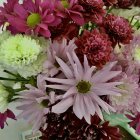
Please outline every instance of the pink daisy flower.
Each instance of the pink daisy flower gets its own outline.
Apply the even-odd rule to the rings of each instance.
[[[68,42],[67,41],[67,40],[63,38],[62,42],[54,41],[53,42],[52,44],[51,42],[49,49],[48,47],[47,55],[48,57],[45,63],[44,64],[44,72],[42,73],[47,73],[48,75],[52,77],[57,74],[60,70],[60,67],[56,60],[56,56],[60,58],[66,62],[68,61],[68,59],[66,53],[69,52],[69,53],[73,51],[76,47],[75,43],[74,45],[75,40],[74,39]]]
[[[23,3],[24,4],[16,4],[14,7],[14,14],[11,13],[6,15],[8,21],[12,27],[16,27],[17,32],[26,33],[32,33],[32,30],[35,34],[40,35],[41,35],[45,37],[50,37],[51,35],[50,31],[49,30],[49,26],[57,26],[61,21],[61,19],[54,14],[54,2],[52,1],[47,0],[43,1],[39,0],[31,1],[33,0],[24,0]]]
[[[23,113],[19,114],[18,118],[23,118],[29,122],[29,123],[33,125],[33,129],[34,131],[38,130],[41,126],[41,125],[45,124],[46,121],[45,114],[49,113],[50,110],[49,105],[55,103],[56,99],[55,93],[54,92],[50,92],[49,95],[46,93],[46,86],[45,88],[46,83],[42,75],[39,75],[37,78],[37,87],[39,88],[34,87],[30,85],[26,85],[26,86],[28,89],[29,90],[22,91],[19,97],[20,98],[19,101],[24,104],[16,108],[23,111],[21,112]]]
[[[121,81],[124,83],[121,85],[117,87],[126,91],[126,92],[121,94],[121,96],[119,97],[112,95],[109,97],[111,105],[115,108],[116,111],[120,113],[124,113],[125,111],[136,112],[136,107],[135,103],[137,99],[137,95],[139,94],[139,86],[138,84],[139,80],[139,76],[135,74],[128,75],[124,74],[123,74],[121,78],[122,79],[118,79],[114,81]]]
[[[57,57],[56,58],[57,61],[62,71],[66,77],[65,79],[53,78],[46,78],[46,80],[51,82],[54,83],[59,83],[57,84],[47,85],[48,88],[57,89],[65,91],[63,98],[60,102],[52,107],[52,112],[57,113],[62,113],[66,111],[69,107],[73,106],[73,111],[78,118],[81,119],[84,117],[86,121],[90,124],[91,122],[91,114],[92,116],[96,113],[98,114],[101,119],[103,119],[101,108],[107,112],[107,113],[111,113],[109,112],[115,110],[108,104],[104,101],[102,100],[101,96],[106,95],[113,95],[120,96],[120,89],[115,86],[117,86],[122,84],[122,82],[107,82],[111,79],[115,77],[121,73],[121,71],[111,71],[112,67],[117,63],[113,62],[108,64],[104,66],[104,68],[96,72],[96,67],[92,66],[92,67],[89,66],[88,61],[86,56],[84,57],[84,61],[83,66],[80,62],[74,51],[71,55],[67,53],[68,59],[69,57],[70,66],[61,59]]]

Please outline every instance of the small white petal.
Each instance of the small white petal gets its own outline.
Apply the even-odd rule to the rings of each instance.
[[[65,75],[68,79],[73,78],[73,72],[72,71],[66,63],[59,58],[57,56],[56,59],[62,70]]]
[[[75,83],[75,79],[66,79],[52,78],[46,78],[46,80],[52,82],[57,83],[64,84],[68,85],[66,84],[70,85],[74,85]]]
[[[69,98],[64,99],[52,107],[52,112],[57,113],[57,114],[64,113],[69,107],[73,105],[74,100],[73,97],[69,97]]]
[[[66,98],[73,95],[73,94],[77,94],[75,93],[77,92],[75,87],[71,87],[63,96],[63,98]]]
[[[83,112],[81,111],[80,102],[81,99],[79,94],[78,93],[75,97],[75,99],[73,107],[73,111],[78,118],[81,119],[83,118]]]
[[[64,85],[46,85],[47,88],[57,89],[66,91],[71,87]]]
[[[102,121],[103,119],[104,121],[102,112],[99,106],[97,105],[99,104],[94,103],[97,115],[99,116]]]
[[[96,103],[97,103],[109,114],[110,113],[108,107],[107,105],[106,107],[106,105],[102,99],[99,98],[101,97],[96,96],[98,95],[92,94],[92,96],[91,96],[94,101],[96,101]]]

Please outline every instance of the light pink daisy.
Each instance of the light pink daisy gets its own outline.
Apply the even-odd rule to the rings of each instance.
[[[111,71],[112,67],[118,62],[112,62],[104,66],[104,68],[98,71],[96,71],[96,67],[92,66],[91,68],[89,65],[86,56],[84,56],[84,61],[83,66],[80,62],[78,58],[75,53],[74,51],[71,55],[67,53],[68,58],[71,65],[70,66],[61,59],[57,57],[56,58],[57,62],[60,66],[62,71],[66,77],[66,79],[52,78],[46,78],[46,80],[51,82],[54,83],[59,83],[57,84],[47,85],[48,88],[57,89],[61,90],[66,91],[64,95],[63,94],[63,99],[57,104],[52,107],[52,112],[57,113],[62,113],[66,111],[69,107],[73,106],[73,110],[76,116],[80,119],[84,117],[86,121],[90,124],[91,116],[97,113],[102,120],[103,118],[101,108],[108,113],[110,113],[110,111],[114,111],[114,109],[108,104],[104,101],[102,100],[101,96],[106,95],[113,95],[120,96],[120,89],[115,86],[117,86],[122,84],[122,82],[107,82],[110,80],[115,77],[121,73],[121,71]]]
[[[75,40],[74,39],[68,42],[67,41],[65,38],[61,41],[63,42],[53,41],[53,43],[51,43],[49,49],[48,47],[47,56],[48,56],[47,60],[44,64],[44,73],[47,73],[50,77],[51,75],[51,77],[55,75],[59,72],[60,68],[60,67],[56,60],[56,56],[60,58],[64,61],[67,62],[68,60],[66,53],[69,52],[69,53],[73,51],[76,47],[76,45],[74,43]]]
[[[42,75],[39,75],[37,78],[37,87],[39,88],[34,87],[30,85],[26,85],[26,87],[30,90],[26,90],[22,91],[19,97],[20,98],[19,101],[24,104],[16,108],[23,111],[21,112],[23,113],[19,114],[18,118],[23,118],[29,122],[29,123],[33,125],[33,130],[36,131],[40,128],[41,125],[45,124],[46,120],[44,115],[48,113],[50,111],[49,106],[51,104],[55,103],[56,99],[55,93],[54,92],[50,92],[49,95],[46,93],[46,86],[45,88],[46,83]]]
[[[118,88],[125,90],[127,92],[120,94],[122,95],[118,97],[113,95],[112,95],[109,97],[111,105],[115,108],[116,111],[120,113],[124,113],[126,111],[133,112],[137,112],[136,109],[136,105],[135,105],[137,98],[138,94],[139,96],[139,90],[140,92],[138,83],[139,81],[139,76],[135,74],[133,74],[129,75],[124,73],[120,79],[114,80],[117,81],[122,81],[123,83],[123,84],[118,86]]]

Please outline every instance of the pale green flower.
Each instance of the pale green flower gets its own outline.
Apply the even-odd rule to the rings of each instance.
[[[140,60],[140,47],[136,47],[134,51],[134,52],[133,56],[135,60],[139,62]]]
[[[37,58],[41,51],[41,48],[39,44],[35,40],[28,36],[18,35],[14,36],[12,36],[7,39],[1,44],[0,49],[0,62],[5,66],[11,67],[12,68],[16,70],[17,69],[23,67],[32,63],[37,60]]]
[[[0,83],[0,112],[3,113],[7,110],[8,106],[8,96],[9,94],[6,90],[4,86]]]
[[[138,7],[131,7],[131,9],[114,9],[110,12],[114,14],[128,19],[133,17],[134,16],[139,15],[140,13],[140,8]]]
[[[26,78],[31,76],[35,76],[39,73],[42,72],[43,66],[43,64],[47,58],[47,56],[46,51],[49,45],[49,40],[46,39],[42,37],[32,36],[21,35],[17,35],[15,36],[11,36],[3,42],[0,46],[0,63],[4,68],[5,69],[12,71],[14,73],[18,73],[22,76]]]
[[[2,42],[4,41],[10,37],[11,35],[12,34],[8,31],[2,31],[4,32],[0,33],[0,44],[4,43]]]
[[[32,76],[35,76],[43,71],[43,64],[46,60],[47,59],[47,55],[43,53],[39,55],[37,60],[31,64],[23,67],[24,68],[18,69],[18,73],[25,78]]]

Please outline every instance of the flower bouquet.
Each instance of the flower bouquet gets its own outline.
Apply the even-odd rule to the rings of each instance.
[[[23,0],[22,2],[18,0],[7,0],[0,8],[0,25],[1,29],[0,40],[0,128],[4,128],[8,118],[16,120],[22,118],[32,125],[33,132],[40,130],[42,134],[41,140],[140,140],[140,55],[140,0]],[[22,112],[17,116],[9,108],[13,102],[17,103],[17,109]]]

